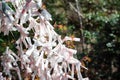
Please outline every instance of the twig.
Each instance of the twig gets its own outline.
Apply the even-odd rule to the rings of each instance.
[[[76,7],[75,7],[69,2],[70,7],[78,14],[79,22],[80,26],[81,36],[82,48],[82,52],[84,52],[84,40],[83,27],[82,20],[83,16],[80,11],[79,4],[78,0],[75,0]]]
[[[84,16],[72,5],[69,1],[69,3],[70,7],[77,13],[78,13],[79,16],[82,17]]]

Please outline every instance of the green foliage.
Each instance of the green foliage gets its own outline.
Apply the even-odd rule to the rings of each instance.
[[[97,33],[88,31],[89,30],[84,30],[84,35],[86,42],[85,40],[86,44],[95,44],[97,41],[97,35],[98,37]]]
[[[92,75],[94,75],[94,77],[91,77],[91,80],[104,80],[102,79],[108,80],[108,78],[115,79],[113,80],[118,80],[119,76],[118,75],[120,74],[118,69],[116,72],[112,73],[112,71],[110,67],[111,65],[111,63],[115,58],[116,62],[113,66],[115,66],[115,68],[119,68],[118,63],[119,65],[119,63],[118,59],[117,59],[120,54],[120,9],[119,4],[120,6],[120,1],[118,0],[85,0],[80,1],[80,2],[84,16],[83,21],[84,28],[85,32],[84,33],[85,39],[87,43],[92,40],[91,36],[94,32],[96,36],[94,38],[96,42],[91,44],[94,45],[93,46],[93,50],[88,54],[91,58],[92,59],[92,63],[89,64],[89,67]],[[94,72],[96,73],[98,74],[94,74]],[[90,44],[92,43],[88,43]],[[100,70],[97,70],[98,69]],[[98,77],[95,77],[96,76]]]

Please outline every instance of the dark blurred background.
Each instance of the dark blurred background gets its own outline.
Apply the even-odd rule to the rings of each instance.
[[[72,43],[68,42],[65,43],[69,45],[68,46],[72,48],[73,47],[77,49],[78,51],[77,56],[76,56],[82,63],[84,65],[88,68],[88,71],[87,71],[83,69],[83,73],[82,71],[84,77],[88,76],[90,79],[91,80],[120,80],[120,59],[119,61],[120,55],[120,0],[78,0],[78,3],[77,2],[76,4],[76,0],[44,0],[44,5],[45,5],[47,10],[52,14],[52,18],[53,18],[52,24],[55,25],[55,29],[58,33],[63,35],[63,36],[67,35],[70,36],[79,37],[81,38],[81,42],[77,43],[73,42]],[[80,17],[74,8],[76,8],[77,10],[77,4],[78,4],[79,8],[79,11],[81,15]],[[73,9],[70,5],[71,3],[74,7]],[[82,26],[81,24],[82,22]]]

